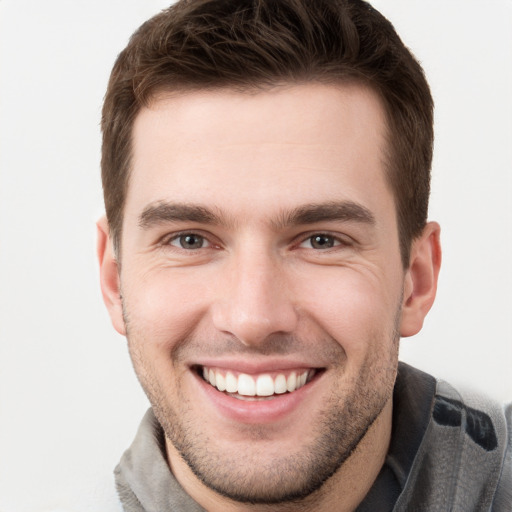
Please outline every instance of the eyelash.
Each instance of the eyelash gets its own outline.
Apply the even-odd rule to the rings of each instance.
[[[163,238],[159,245],[170,247],[188,252],[194,252],[195,250],[215,248],[220,246],[210,240],[210,236],[194,231],[182,231]],[[313,232],[306,234],[302,234],[298,239],[298,243],[294,244],[294,247],[314,250],[316,252],[324,252],[350,246],[351,242],[347,238],[332,234],[328,232]],[[201,247],[196,247],[186,248],[182,246],[173,245],[172,242],[178,241],[183,237],[195,237],[200,238],[202,242]],[[326,245],[332,244],[332,246],[313,248],[315,238],[329,239]],[[312,245],[309,247],[302,247],[308,243]]]
[[[316,247],[308,247],[308,249],[316,250],[314,252],[326,252],[330,250],[334,250],[338,249],[352,245],[351,241],[345,236],[336,235],[328,232],[314,232],[307,234],[307,236],[302,235],[298,244],[298,247],[302,247],[304,244],[309,243],[313,246],[315,238],[320,239],[318,238],[330,239],[332,246],[314,248]]]
[[[199,249],[210,248],[216,245],[208,239],[210,238],[198,232],[192,231],[183,231],[185,232],[175,233],[170,236],[164,237],[159,245],[166,246],[170,246],[179,250],[192,251],[196,248],[186,248],[182,246],[178,247],[173,245],[172,242],[177,241],[184,237],[194,237],[201,238],[207,245],[206,247],[202,246],[195,249]]]
[[[338,236],[328,233],[318,232],[310,235],[305,238],[303,238],[298,247],[300,247],[307,243],[311,244],[311,249],[316,249],[320,251],[326,251],[330,249],[334,249],[338,247],[348,245],[347,241]],[[328,239],[328,242],[321,242],[321,239]],[[320,247],[314,247],[315,242],[316,243],[320,244]],[[325,243],[326,247],[321,247]]]

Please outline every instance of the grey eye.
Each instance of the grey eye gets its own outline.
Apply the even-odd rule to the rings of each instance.
[[[207,243],[204,237],[200,235],[190,233],[181,235],[180,235],[170,241],[170,245],[184,249],[188,250],[204,248]]]
[[[309,238],[311,245],[314,249],[326,249],[334,247],[336,242],[333,236],[322,234],[317,234]]]

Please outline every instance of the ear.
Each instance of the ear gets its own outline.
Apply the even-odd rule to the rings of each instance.
[[[106,217],[102,217],[97,223],[97,254],[99,262],[100,272],[100,283],[103,299],[109,313],[114,328],[122,335],[126,335],[126,330],[123,315],[120,287],[120,281],[118,263],[114,253],[109,227]]]
[[[422,328],[424,320],[434,301],[436,295],[438,278],[441,262],[440,227],[436,222],[428,222],[420,237],[413,241],[411,250],[410,263],[405,275],[403,307],[399,334],[403,337],[411,336],[418,333]]]

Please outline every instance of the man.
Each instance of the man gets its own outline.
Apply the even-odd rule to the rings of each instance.
[[[511,410],[478,397],[462,395],[450,385],[398,362],[399,337],[417,334],[435,297],[441,255],[438,224],[427,221],[432,141],[432,99],[421,68],[387,21],[367,3],[356,0],[273,0],[247,1],[195,0],[178,3],[144,24],[134,35],[114,66],[104,105],[102,169],[107,217],[98,223],[102,292],[115,328],[126,337],[134,368],[152,406],[142,423],[136,438],[116,469],[116,485],[125,511],[174,510],[323,510],[358,511],[419,510],[504,511],[512,508]]]

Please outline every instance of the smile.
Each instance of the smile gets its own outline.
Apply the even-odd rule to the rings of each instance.
[[[241,400],[250,400],[267,399],[276,395],[281,395],[287,393],[292,393],[310,382],[317,373],[317,369],[299,370],[295,370],[279,372],[263,373],[256,375],[252,375],[203,366],[199,373],[204,380],[219,391],[223,392]]]

